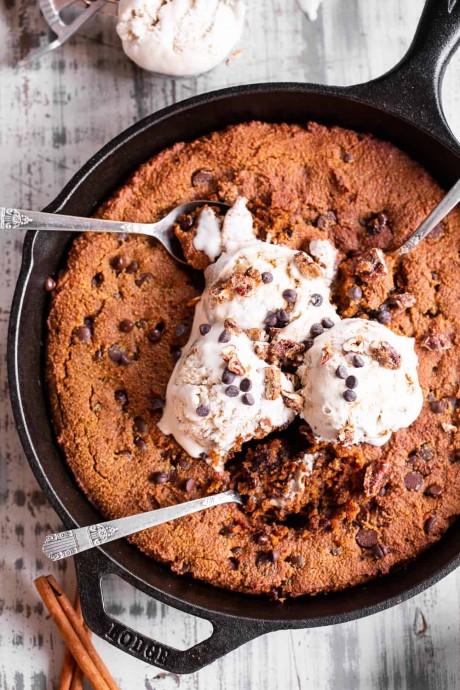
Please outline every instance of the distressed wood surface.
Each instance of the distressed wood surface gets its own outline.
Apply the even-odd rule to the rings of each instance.
[[[39,209],[50,201],[85,160],[113,136],[146,114],[191,95],[234,84],[276,80],[292,80],[347,84],[376,77],[397,62],[409,44],[424,0],[325,0],[317,22],[311,24],[301,13],[294,0],[248,0],[249,8],[241,55],[198,79],[166,80],[141,72],[124,57],[114,30],[114,16],[99,16],[84,32],[54,54],[28,67],[16,67],[14,63],[36,44],[45,27],[33,0],[5,0],[0,13],[0,204]],[[179,679],[128,657],[98,639],[97,646],[123,690],[167,690],[180,686],[184,690],[325,689],[358,690],[397,688],[402,689],[458,690],[460,660],[459,639],[460,573],[456,572],[416,598],[373,617],[333,627],[272,634],[252,642],[196,674]],[[0,237],[0,690],[45,690],[56,688],[64,646],[37,598],[31,581],[39,574],[52,571],[71,594],[75,586],[72,562],[54,566],[43,562],[41,544],[45,532],[61,527],[52,509],[47,505],[25,460],[12,420],[6,381],[6,337],[9,308],[20,263],[22,236],[18,233]],[[151,601],[121,581],[111,580],[104,585],[108,610],[133,627],[184,649],[210,634],[207,624]],[[454,131],[460,132],[460,58],[454,58],[447,74],[444,90],[445,111]]]

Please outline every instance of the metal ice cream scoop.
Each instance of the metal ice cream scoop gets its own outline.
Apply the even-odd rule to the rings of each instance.
[[[135,533],[217,505],[234,502],[239,504],[243,502],[237,491],[229,490],[228,491],[212,495],[175,505],[101,523],[48,535],[45,540],[42,549],[43,553],[52,560],[59,560]]]
[[[177,206],[162,219],[154,223],[135,223],[123,221],[115,221],[81,217],[0,207],[0,230],[7,230],[22,229],[48,231],[113,233],[143,234],[157,239],[165,248],[171,256],[179,262],[185,264],[184,258],[180,243],[174,234],[173,227],[175,222],[181,215],[191,213],[200,207],[207,205],[217,208],[224,213],[229,209],[228,205],[218,202],[201,200],[188,202]]]

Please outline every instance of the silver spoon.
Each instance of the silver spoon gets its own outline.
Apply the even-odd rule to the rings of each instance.
[[[180,263],[185,264],[181,246],[173,231],[173,226],[176,220],[183,214],[190,213],[202,206],[207,205],[218,208],[225,213],[229,209],[228,205],[218,202],[201,200],[184,203],[176,207],[162,219],[154,223],[136,223],[121,221],[115,221],[81,217],[0,207],[0,230],[24,229],[48,231],[81,232],[115,233],[142,234],[155,238],[163,245],[170,255]]]
[[[390,252],[390,255],[399,258],[413,250],[448,214],[460,201],[460,179],[455,184],[428,216],[419,226],[416,230],[404,243],[400,248]]]
[[[49,558],[54,561],[69,557],[87,550],[155,526],[217,505],[234,502],[242,505],[242,500],[238,493],[231,490],[175,505],[150,511],[89,526],[48,535],[45,540],[42,549],[43,553]]]
[[[171,256],[181,263],[185,263],[180,245],[172,230],[172,226],[179,216],[186,213],[190,213],[199,207],[207,204],[217,207],[225,213],[229,209],[228,205],[218,202],[201,200],[188,202],[176,207],[162,219],[155,223],[139,223],[123,222],[80,217],[0,207],[0,230],[4,229],[8,230],[27,227],[32,230],[86,232],[103,232],[144,234],[156,238],[164,246]],[[411,251],[433,230],[460,201],[460,179],[401,247],[393,251],[390,255],[399,258]]]

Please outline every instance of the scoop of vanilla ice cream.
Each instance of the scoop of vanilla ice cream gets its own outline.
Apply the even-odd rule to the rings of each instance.
[[[310,246],[310,252],[315,255],[316,261],[307,253],[258,240],[254,234],[251,214],[246,207],[246,200],[242,198],[226,213],[222,230],[222,253],[216,262],[208,267],[205,272],[206,286],[202,299],[204,313],[209,323],[223,322],[226,318],[233,317],[241,328],[265,328],[267,318],[282,309],[286,311],[289,322],[280,332],[279,337],[296,341],[308,338],[311,326],[325,319],[332,324],[340,319],[330,301],[330,284],[335,271],[336,249],[327,240],[314,240]]]
[[[296,414],[285,405],[280,394],[275,400],[267,399],[265,392],[267,364],[254,354],[253,344],[245,334],[232,334],[229,342],[218,342],[223,330],[222,325],[216,325],[186,348],[175,368],[168,385],[164,413],[158,426],[163,433],[173,435],[178,443],[193,457],[214,451],[221,456],[238,449],[242,443],[253,438],[262,438],[273,430],[290,423]],[[231,374],[226,383],[221,379],[227,366],[236,366],[227,361],[230,356],[236,357],[238,365],[242,367],[240,375]],[[292,392],[292,384],[281,372],[281,390]],[[250,380],[250,389],[246,392],[239,390],[242,379]],[[222,469],[221,461],[217,458],[216,469]]]
[[[419,415],[422,407],[423,395],[418,380],[417,369],[418,359],[414,349],[414,339],[397,335],[384,326],[376,322],[356,318],[343,320],[316,338],[312,347],[306,352],[304,362],[299,371],[303,388],[304,405],[302,415],[313,431],[321,440],[349,445],[363,442],[378,446],[388,441],[393,431],[408,427]]]
[[[142,68],[161,74],[172,76],[186,76],[195,75],[211,70],[225,59],[240,38],[244,26],[245,4],[243,0],[163,0],[119,0],[117,31],[121,39],[125,53]]]

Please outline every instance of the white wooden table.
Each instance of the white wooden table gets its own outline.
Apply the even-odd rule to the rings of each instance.
[[[249,8],[241,55],[201,78],[178,81],[157,78],[138,70],[123,56],[110,15],[97,18],[92,26],[53,55],[24,69],[14,65],[45,27],[33,0],[4,0],[0,18],[0,205],[39,209],[50,201],[85,160],[117,133],[145,115],[191,95],[234,84],[276,80],[292,80],[347,84],[375,77],[397,62],[409,44],[424,0],[326,0],[317,22],[311,24],[301,13],[294,0],[248,0]],[[97,647],[123,690],[166,690],[180,686],[184,690],[250,690],[402,689],[457,690],[460,686],[460,571],[419,596],[377,616],[329,628],[277,633],[256,640],[196,674],[179,679],[133,659],[97,639]],[[71,562],[56,566],[42,562],[41,545],[44,532],[58,529],[59,521],[46,503],[24,457],[12,420],[6,380],[6,337],[10,303],[20,263],[22,236],[9,234],[0,240],[0,690],[45,690],[56,688],[64,646],[38,601],[31,581],[39,574],[53,571],[71,595],[74,589],[74,574]],[[105,586],[109,610],[132,626],[185,649],[207,634],[207,625],[147,599],[123,583],[111,581]],[[460,57],[454,59],[446,77],[444,102],[448,119],[455,131],[460,132]]]

